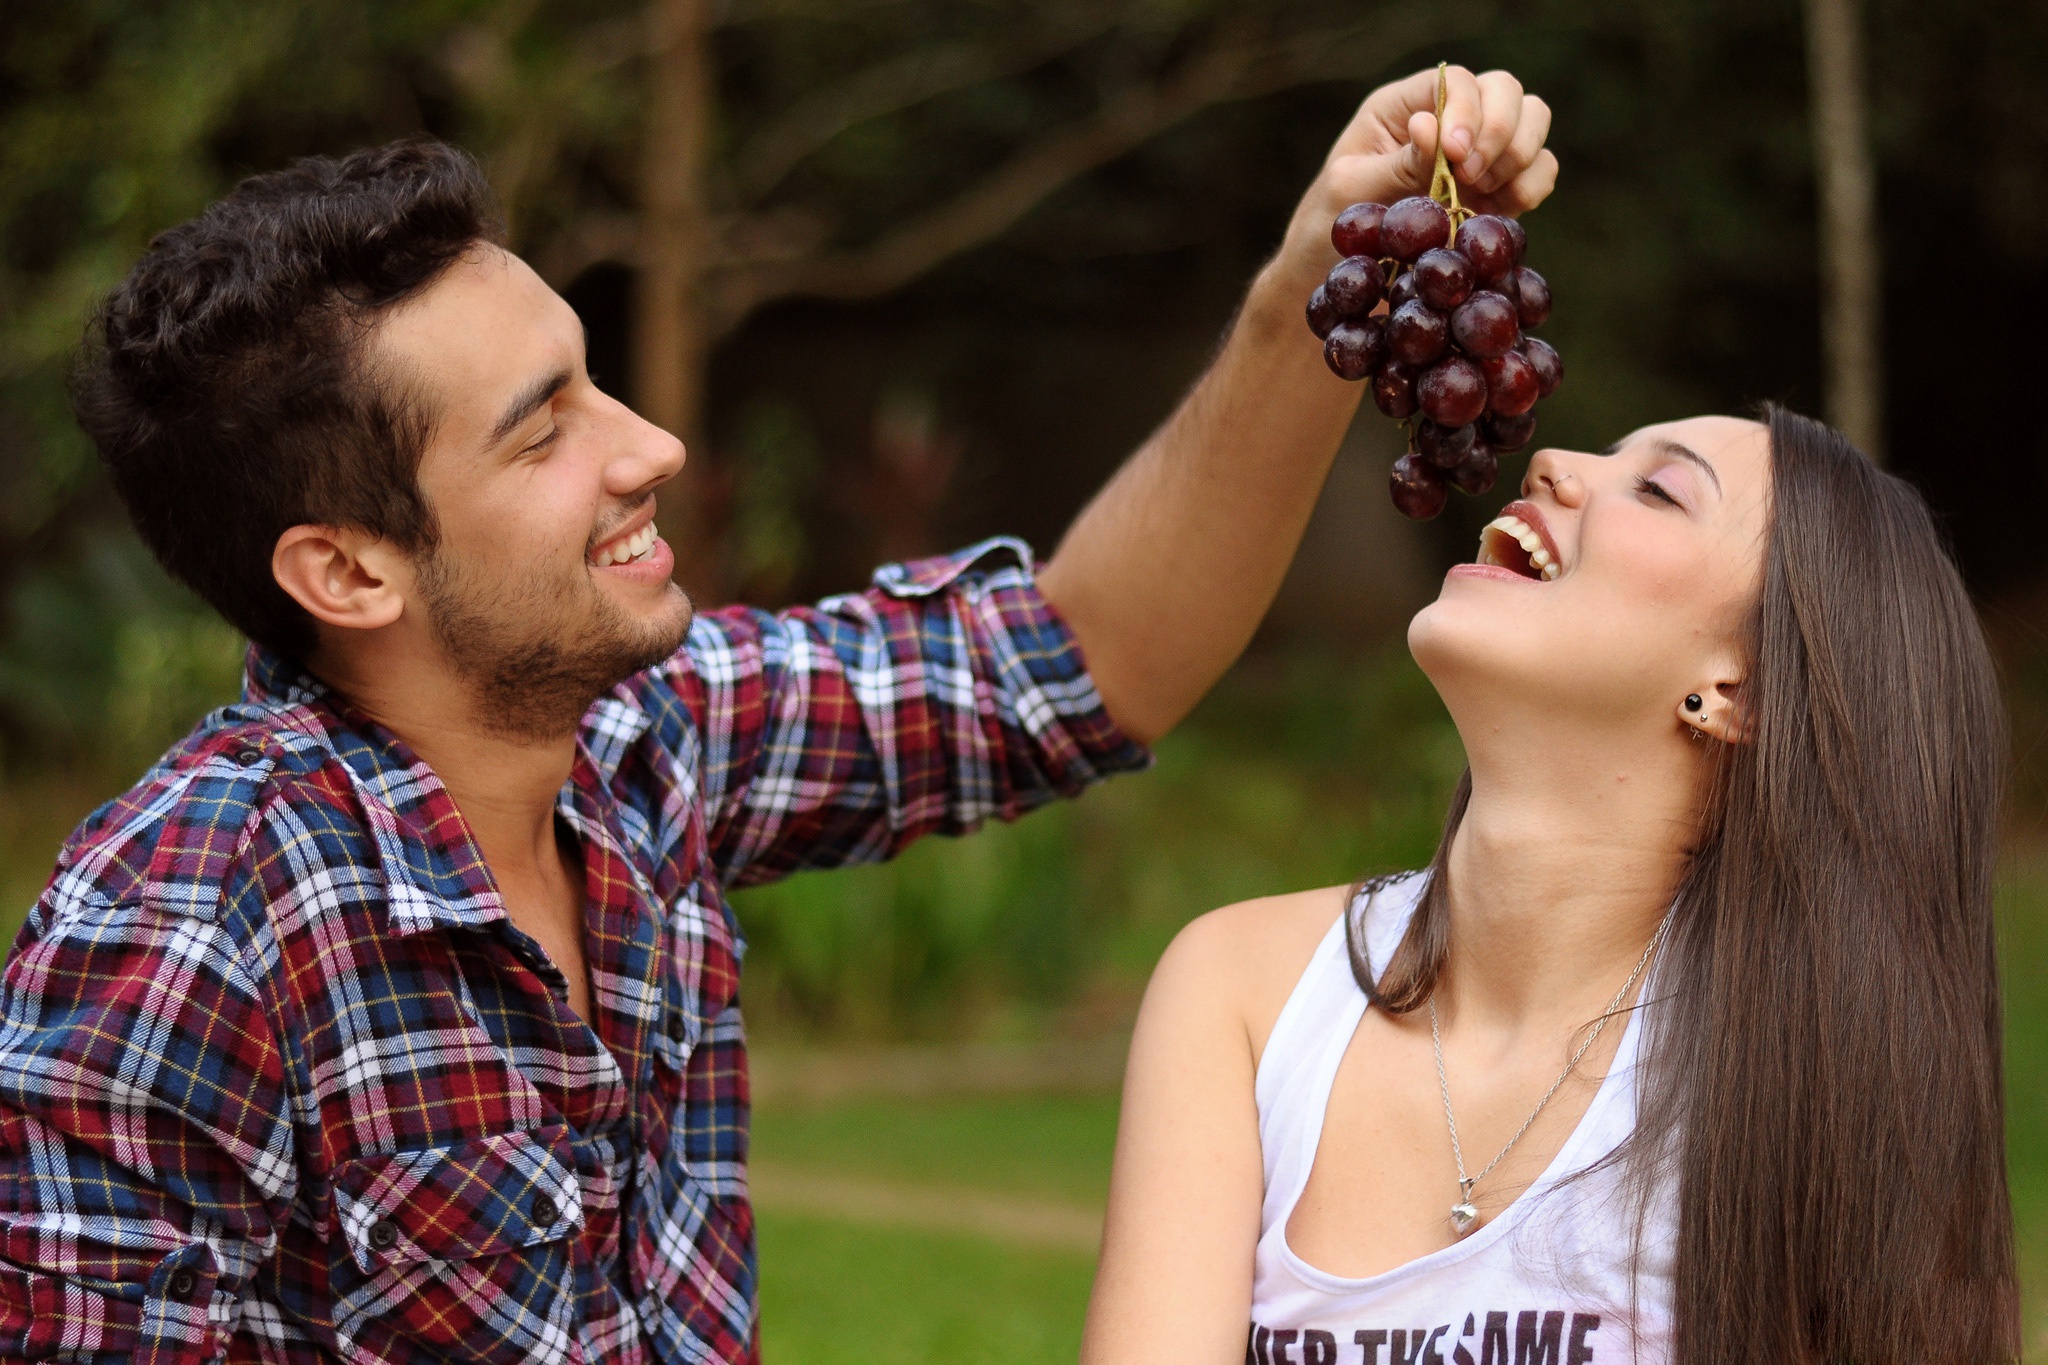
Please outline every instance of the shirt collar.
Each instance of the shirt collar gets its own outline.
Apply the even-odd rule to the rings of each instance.
[[[340,762],[348,774],[376,847],[385,881],[389,928],[399,936],[448,927],[477,926],[506,918],[505,907],[474,838],[438,775],[396,734],[364,714],[295,661],[259,645],[252,645],[244,663],[243,700],[268,709]],[[577,764],[556,806],[586,839],[601,825],[623,755],[647,732],[652,718],[635,702],[635,678],[596,701],[580,727]],[[582,774],[583,810],[575,798]]]

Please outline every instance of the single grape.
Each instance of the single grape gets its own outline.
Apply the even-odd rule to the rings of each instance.
[[[1340,315],[1348,317],[1369,314],[1382,296],[1382,276],[1378,262],[1366,256],[1352,256],[1340,261],[1330,272],[1322,288]]]
[[[1413,262],[1425,252],[1446,245],[1450,238],[1450,218],[1444,207],[1426,196],[1409,196],[1389,207],[1381,223],[1380,246],[1383,253],[1405,262]]]
[[[1404,304],[1390,316],[1387,326],[1387,346],[1393,356],[1408,365],[1418,367],[1426,366],[1442,355],[1449,343],[1451,325],[1443,315],[1418,299]]]
[[[1468,456],[1476,441],[1476,426],[1472,424],[1456,427],[1446,427],[1426,417],[1415,428],[1415,446],[1423,456],[1440,469],[1452,470]]]
[[[1526,267],[1519,267],[1513,272],[1521,326],[1528,328],[1541,327],[1550,315],[1552,308],[1551,292],[1544,278],[1534,270]]]
[[[1391,470],[1390,489],[1394,506],[1405,515],[1415,520],[1428,520],[1440,514],[1448,500],[1448,490],[1443,474],[1411,450],[1396,461]]]
[[[1488,393],[1487,410],[1503,416],[1519,416],[1532,408],[1539,396],[1539,378],[1535,368],[1521,352],[1512,350],[1502,355],[1485,360],[1482,364]]]
[[[1342,379],[1354,381],[1364,379],[1380,366],[1386,355],[1383,324],[1376,318],[1340,321],[1331,331],[1325,343],[1324,353],[1328,367]]]
[[[1485,377],[1479,366],[1465,356],[1453,353],[1432,366],[1422,377],[1417,386],[1419,407],[1433,420],[1447,427],[1463,426],[1478,419],[1486,407],[1487,389]]]
[[[1482,440],[1497,452],[1505,453],[1520,449],[1532,438],[1537,423],[1533,413],[1511,416],[1489,413],[1482,419],[1480,435]]]
[[[1450,249],[1438,248],[1424,253],[1417,260],[1412,270],[1421,299],[1435,309],[1447,312],[1462,303],[1472,292],[1475,277],[1472,263],[1459,253]]]
[[[1491,448],[1482,443],[1475,443],[1474,447],[1459,466],[1448,472],[1448,479],[1464,493],[1475,496],[1485,493],[1494,485],[1498,474],[1498,457]]]
[[[1342,256],[1363,256],[1377,258],[1383,254],[1380,243],[1381,223],[1387,212],[1387,206],[1372,201],[1352,204],[1337,216],[1332,228],[1331,241]]]
[[[1499,293],[1481,290],[1475,293],[1454,311],[1451,318],[1452,333],[1459,346],[1471,356],[1481,359],[1493,358],[1512,349],[1518,339],[1516,306]]]
[[[1332,304],[1325,286],[1319,285],[1310,297],[1306,311],[1308,325],[1318,338],[1327,338],[1340,319],[1338,312]]]
[[[1375,403],[1385,415],[1398,420],[1411,416],[1417,409],[1415,386],[1416,371],[1397,360],[1390,359],[1380,366],[1372,381],[1372,390]]]
[[[1412,271],[1405,271],[1393,280],[1386,290],[1386,299],[1390,312],[1396,311],[1405,304],[1419,299],[1419,282]]]
[[[1520,348],[1537,374],[1539,399],[1549,397],[1560,386],[1563,374],[1562,360],[1556,349],[1542,339],[1534,337],[1525,337]]]
[[[1513,247],[1512,258],[1514,264],[1519,265],[1525,257],[1527,246],[1526,232],[1516,219],[1503,216],[1500,220],[1504,225],[1509,235]]]
[[[1514,246],[1504,219],[1490,215],[1475,215],[1459,227],[1455,241],[1456,249],[1471,261],[1478,284],[1490,287],[1505,276],[1514,266]]]

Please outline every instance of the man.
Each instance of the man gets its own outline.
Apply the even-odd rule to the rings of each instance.
[[[1423,188],[1437,134],[1428,73],[1374,93],[1338,142],[1206,378],[1082,515],[1044,570],[1010,540],[879,573],[870,591],[775,615],[735,607],[693,618],[653,524],[656,490],[682,466],[683,447],[591,385],[575,314],[495,237],[488,189],[459,153],[414,141],[260,177],[157,241],[100,312],[79,380],[78,411],[154,553],[253,640],[244,692],[73,835],[7,966],[0,1032],[0,1359],[738,1361],[754,1354],[754,1240],[746,1189],[747,1092],[730,887],[890,855],[928,831],[963,833],[1136,766],[1240,651],[1277,588],[1358,395],[1326,372],[1299,309],[1332,260],[1326,231],[1338,208]],[[1548,112],[1507,75],[1453,72],[1445,142],[1477,203],[1519,212],[1549,193]]]

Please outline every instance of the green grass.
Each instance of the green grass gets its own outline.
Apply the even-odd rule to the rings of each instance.
[[[808,1217],[768,1214],[759,1219],[763,1358],[775,1365],[1044,1365],[1075,1360],[1093,1271],[1092,1259],[1082,1255],[1008,1248],[977,1238],[859,1227]]]
[[[967,1101],[867,1100],[821,1107],[763,1108],[755,1120],[753,1156],[764,1164],[813,1167],[873,1179],[972,1187],[1008,1193],[1099,1204],[1107,1195],[1118,1105],[1114,1095],[1092,1096],[1021,1096]]]

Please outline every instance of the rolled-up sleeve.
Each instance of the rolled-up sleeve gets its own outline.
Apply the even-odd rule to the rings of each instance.
[[[702,739],[701,779],[712,855],[727,885],[757,884],[797,870],[880,860],[927,833],[964,834],[990,819],[1011,820],[1057,797],[1076,795],[1108,774],[1144,767],[1151,756],[1119,730],[1104,709],[1073,634],[1037,589],[1030,550],[1019,541],[997,538],[953,555],[882,568],[867,591],[775,613],[737,607],[701,614],[671,670]]]

